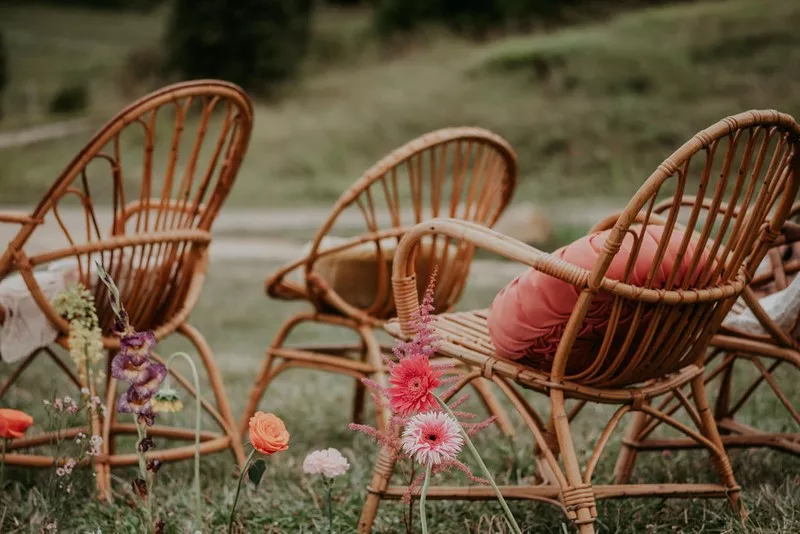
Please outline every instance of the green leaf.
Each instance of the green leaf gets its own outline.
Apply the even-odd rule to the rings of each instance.
[[[109,297],[110,303],[115,314],[119,317],[122,307],[120,301],[120,296],[118,288],[111,277],[104,269],[100,262],[96,260],[95,263],[99,278],[107,288],[109,292]]]
[[[248,470],[248,476],[251,481],[257,487],[259,484],[266,469],[266,464],[263,459],[259,459],[251,464]]]

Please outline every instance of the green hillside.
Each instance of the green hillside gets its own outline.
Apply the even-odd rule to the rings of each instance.
[[[317,17],[318,34],[305,76],[276,102],[257,104],[256,133],[230,202],[242,205],[330,202],[366,167],[393,147],[437,127],[465,124],[485,126],[508,138],[518,151],[523,181],[517,197],[538,200],[559,196],[628,196],[655,166],[694,132],[721,117],[746,109],[768,107],[800,115],[800,3],[781,0],[731,0],[684,4],[627,13],[610,20],[544,34],[514,37],[480,44],[442,36],[419,40],[393,59],[381,61],[358,13],[323,10]],[[19,85],[41,77],[49,87],[70,73],[81,72],[92,78],[94,114],[105,116],[123,100],[117,83],[128,52],[156,44],[163,13],[141,14],[90,13],[75,10],[44,8],[18,6],[0,8],[0,26],[6,32],[11,56],[12,94],[19,92]],[[63,140],[0,151],[0,189],[5,202],[29,202],[40,194],[88,134]],[[336,56],[335,66],[321,67],[320,53]],[[74,43],[75,52],[63,48],[63,43]]]

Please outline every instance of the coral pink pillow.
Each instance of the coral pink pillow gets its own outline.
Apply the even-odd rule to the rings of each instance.
[[[550,369],[563,332],[579,296],[579,289],[568,283],[531,269],[502,289],[491,304],[488,325],[492,341],[499,356],[515,360],[524,359],[526,363],[543,370]],[[602,343],[613,303],[613,296],[601,291],[594,298],[571,352],[567,369],[569,374],[577,373],[590,364]],[[574,265],[591,270],[611,230],[606,230],[583,237],[552,254]],[[664,226],[648,226],[644,233],[640,250],[627,282],[634,285],[645,285],[658,249],[658,245],[664,231]],[[685,232],[674,228],[661,263],[654,275],[650,288],[663,288],[676,260]],[[629,231],[605,275],[611,279],[622,280],[634,243],[633,235]],[[697,242],[693,239],[689,244],[673,284],[680,284],[689,273]],[[635,305],[631,302],[631,306],[623,307],[621,321],[631,320]],[[695,270],[700,270],[705,262],[705,254]],[[639,233],[642,227],[633,226],[632,231]],[[622,340],[628,332],[621,331]]]

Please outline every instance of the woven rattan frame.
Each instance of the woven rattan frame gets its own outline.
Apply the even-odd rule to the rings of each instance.
[[[776,379],[777,373],[788,372],[787,365],[800,371],[800,344],[797,339],[786,333],[768,316],[758,302],[758,298],[785,288],[791,278],[800,273],[800,262],[793,258],[785,262],[782,258],[783,247],[795,245],[790,241],[779,239],[783,243],[770,249],[767,256],[771,270],[755,276],[743,294],[743,300],[761,324],[768,335],[753,335],[731,328],[723,328],[711,338],[707,355],[705,381],[708,387],[716,387],[718,392],[714,408],[714,416],[721,431],[721,439],[726,448],[768,447],[800,456],[800,432],[774,432],[756,428],[736,420],[736,415],[744,406],[772,393],[785,408],[794,424],[800,427],[800,414]],[[632,473],[638,452],[691,448],[697,446],[695,442],[681,438],[652,436],[660,425],[659,421],[640,416],[632,421],[617,464],[617,482],[625,483]],[[671,416],[684,407],[677,395],[667,395],[659,408]],[[739,375],[741,383],[735,388],[735,368],[742,365],[753,366],[757,372],[756,377]],[[800,203],[795,203],[788,219],[795,221],[800,217]],[[771,392],[765,391],[761,384],[766,384]],[[794,327],[800,322],[799,316]]]
[[[269,347],[240,424],[242,433],[268,387],[276,377],[287,369],[300,367],[346,375],[356,379],[353,420],[359,423],[363,417],[365,393],[361,379],[368,377],[385,384],[383,356],[391,349],[381,345],[374,331],[396,313],[391,298],[390,273],[386,270],[381,240],[391,238],[398,240],[415,224],[432,217],[445,215],[492,226],[508,204],[516,184],[517,175],[516,156],[508,143],[496,134],[475,127],[456,127],[438,130],[414,139],[390,153],[365,172],[338,200],[328,218],[317,232],[307,255],[279,270],[266,280],[266,292],[273,298],[306,301],[313,305],[313,311],[295,314],[285,322]],[[378,285],[376,303],[363,309],[350,304],[315,272],[315,264],[321,257],[365,244],[374,244],[378,260]],[[438,265],[441,305],[447,309],[457,301],[464,286],[474,247],[462,246],[453,254],[446,250]],[[287,337],[298,326],[306,323],[337,326],[355,332],[361,342],[354,345],[286,346]],[[321,251],[320,244],[348,209],[364,221],[364,231],[341,245]],[[506,434],[512,432],[508,418],[483,379],[473,381],[473,385]],[[305,269],[304,284],[297,284],[286,276],[298,269]],[[384,425],[384,413],[376,406],[378,425]]]
[[[58,345],[68,347],[69,324],[53,309],[34,279],[33,268],[63,258],[76,258],[81,282],[89,288],[91,262],[98,258],[113,278],[129,272],[120,285],[121,299],[133,323],[139,330],[152,329],[158,341],[175,332],[191,341],[206,370],[217,406],[202,398],[204,408],[220,426],[223,433],[203,432],[201,453],[210,453],[230,448],[240,465],[244,462],[242,445],[212,352],[202,335],[186,321],[204,285],[211,226],[232,185],[248,144],[254,116],[248,96],[236,85],[214,80],[199,80],[167,86],[129,105],[102,127],[66,168],[30,216],[7,216],[0,221],[22,225],[21,229],[0,257],[0,278],[14,272],[20,273],[42,311],[59,330]],[[136,455],[115,452],[115,435],[136,433],[135,425],[116,422],[117,383],[108,373],[104,395],[108,416],[95,421],[92,430],[105,438],[101,454],[95,460],[100,498],[110,496],[110,467],[136,464]],[[11,441],[6,462],[23,466],[48,467],[58,460],[48,456],[17,452],[51,442],[55,436],[48,434]],[[64,247],[30,255],[24,246],[51,216],[63,232]],[[128,178],[121,145],[134,128],[141,137],[141,173],[138,181]],[[88,386],[48,347],[28,356],[0,388],[0,396],[4,395],[41,352],[51,357],[79,388]],[[103,283],[93,287],[101,327],[108,334],[114,319]],[[62,218],[58,208],[65,199],[77,200],[85,221],[77,231]],[[195,445],[150,451],[147,456],[169,462],[193,457]],[[154,437],[194,441],[194,430],[157,425],[149,430]],[[164,168],[156,168],[153,155],[160,145],[156,139],[169,143]],[[119,347],[119,340],[106,334],[102,343],[109,352],[108,362]],[[190,394],[195,395],[189,380],[173,370],[172,375]],[[101,205],[94,192],[110,188],[110,205]],[[110,212],[108,232],[100,220]],[[88,429],[78,428],[66,431],[67,437]],[[188,152],[181,151],[182,143],[188,143]]]
[[[443,219],[421,224],[407,233],[397,252],[392,281],[398,309],[398,321],[387,323],[387,330],[398,338],[412,335],[419,302],[412,263],[414,250],[423,235],[436,234],[482,247],[578,287],[581,291],[559,345],[549,373],[495,357],[483,311],[438,315],[433,324],[440,338],[439,352],[473,366],[475,375],[491,379],[505,391],[532,433],[538,448],[537,462],[544,485],[501,488],[507,498],[538,500],[560,506],[583,534],[595,532],[596,499],[641,496],[728,496],[735,511],[740,514],[739,491],[707,400],[703,376],[704,348],[780,231],[798,189],[800,158],[797,150],[800,130],[792,117],[773,111],[753,111],[729,117],[698,133],[657,168],[614,222],[611,232],[592,270],[582,269],[491,230],[467,222]],[[666,423],[707,449],[721,484],[623,484],[592,486],[592,474],[611,435],[627,412],[642,413]],[[677,264],[667,278],[666,287],[652,287],[652,273],[660,267],[666,245],[678,222],[678,208],[670,210],[666,217],[652,217],[660,193],[666,192],[675,206],[685,197],[694,158],[700,164],[697,196],[722,209],[710,209],[704,223],[696,210],[690,215],[677,257],[690,257],[691,271],[683,277],[676,277]],[[665,225],[648,282],[640,286],[626,282],[640,248],[634,246],[623,281],[606,278],[605,273],[628,231],[637,239],[648,224]],[[588,366],[569,374],[571,349],[593,299],[600,292],[613,297],[605,338]],[[588,402],[620,405],[601,434],[585,467],[581,469],[570,432],[570,422]],[[394,469],[391,451],[385,449],[380,452],[358,530],[370,532],[381,499],[401,497],[406,488],[389,485]],[[693,429],[653,406],[655,399],[671,392],[676,393],[692,416]],[[430,498],[453,499],[492,499],[492,490],[479,487],[442,487],[431,489]],[[551,411],[547,425],[514,387],[513,383],[549,396]],[[632,321],[619,330],[624,339],[622,347],[609,351],[622,316],[622,304],[633,306]],[[686,253],[692,232],[697,230],[699,242],[694,255]],[[690,385],[694,399],[687,398],[679,388]],[[577,404],[567,411],[568,399]]]

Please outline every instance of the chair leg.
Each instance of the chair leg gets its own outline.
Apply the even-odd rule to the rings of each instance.
[[[723,372],[719,386],[719,393],[717,397],[715,408],[715,419],[719,421],[730,416],[730,405],[732,382],[733,367],[736,360],[732,359]]]
[[[358,332],[366,346],[368,363],[375,369],[372,379],[382,387],[388,387],[388,378],[386,374],[380,345],[371,326],[366,325],[358,326]],[[375,404],[376,427],[382,431],[388,428],[389,416],[380,405]]]
[[[109,370],[106,383],[106,393],[105,398],[106,414],[102,421],[102,434],[103,441],[101,445],[101,453],[104,460],[96,462],[96,473],[98,480],[98,489],[100,493],[99,497],[101,501],[112,501],[111,486],[111,472],[109,460],[114,451],[114,441],[115,437],[112,433],[112,427],[115,421],[116,413],[116,402],[117,380],[112,377]]]
[[[299,324],[310,319],[309,314],[296,314],[291,317],[284,323],[276,334],[267,350],[258,375],[249,395],[247,404],[241,418],[239,425],[240,432],[242,436],[247,435],[250,418],[254,415],[257,410],[259,404],[273,378],[273,365],[276,359],[273,354],[272,350],[281,348],[286,339],[291,331]]]
[[[643,430],[647,423],[648,419],[645,413],[640,411],[635,411],[633,416],[621,445],[621,449],[614,470],[615,484],[627,484],[631,476],[638,453],[638,449],[634,444],[638,439],[639,434]]]
[[[595,500],[591,485],[584,483],[571,435],[564,396],[562,391],[553,389],[550,393],[551,401],[551,413],[563,461],[565,474],[567,481],[567,488],[561,488],[561,499],[568,516],[578,528],[580,534],[595,534],[594,523],[597,514]]]
[[[746,517],[746,512],[740,500],[740,488],[736,482],[730,462],[720,436],[716,422],[709,406],[705,388],[704,377],[700,375],[692,380],[692,391],[702,426],[700,430],[703,435],[716,446],[716,450],[710,451],[712,455],[712,462],[724,486],[729,489],[728,496],[731,507],[734,513],[741,518]]]
[[[514,428],[509,418],[507,413],[491,389],[490,384],[486,379],[482,377],[472,381],[472,385],[481,400],[489,413],[496,418],[496,422],[501,431],[505,436],[510,437],[515,434]]]
[[[383,446],[379,454],[373,473],[372,479],[368,488],[368,494],[359,521],[357,530],[358,534],[369,534],[372,530],[373,526],[381,500],[382,495],[388,487],[392,477],[397,460],[396,456],[390,448]]]
[[[366,387],[360,379],[355,380],[352,413],[352,422],[358,424],[363,423],[365,406],[366,391]],[[362,362],[366,362],[368,357],[368,351],[365,344],[361,350],[360,359]]]
[[[195,346],[203,361],[211,387],[214,393],[218,409],[226,424],[223,430],[230,438],[233,455],[238,465],[243,466],[246,460],[241,439],[225,391],[221,375],[213,358],[211,350],[204,337],[193,327],[187,323],[182,323],[177,330],[183,335]]]
[[[268,386],[271,381],[274,358],[271,353],[271,346],[267,350],[256,380],[249,395],[247,404],[245,408],[239,423],[239,431],[241,436],[248,436],[249,419],[254,415],[262,398],[265,393]]]

